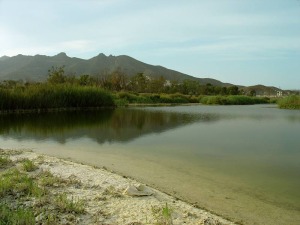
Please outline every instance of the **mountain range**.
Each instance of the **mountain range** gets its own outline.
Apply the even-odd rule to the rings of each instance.
[[[40,55],[28,56],[20,54],[12,57],[4,56],[0,57],[0,82],[4,80],[21,80],[29,82],[41,82],[46,80],[48,76],[48,70],[52,67],[57,67],[64,66],[65,74],[78,76],[86,74],[99,77],[107,75],[118,70],[130,77],[135,75],[138,73],[142,73],[147,76],[155,78],[162,76],[167,80],[176,80],[181,81],[187,79],[198,81],[203,85],[205,85],[209,83],[216,86],[231,86],[237,84],[224,83],[218,80],[209,78],[199,78],[173,70],[160,66],[151,65],[137,60],[127,55],[113,56],[111,55],[107,56],[102,53],[89,59],[84,59],[68,56],[63,52],[53,56]],[[259,95],[276,95],[276,91],[283,91],[275,87],[270,87],[262,85],[257,85],[248,87],[237,85],[247,93],[253,90]]]
[[[36,81],[46,81],[48,74],[48,70],[53,66],[65,66],[65,70],[66,74],[71,74],[77,76],[84,74],[95,76],[103,76],[117,70],[120,70],[128,76],[133,76],[139,73],[144,73],[144,75],[151,77],[158,77],[162,76],[168,80],[176,80],[180,81],[186,79],[198,80],[202,84],[212,83],[212,85],[225,86],[230,86],[233,84],[223,83],[215,79],[205,78],[198,78],[160,66],[156,66],[144,63],[126,55],[114,56],[111,55],[107,56],[102,53],[88,60],[68,56],[63,52],[53,56],[38,55],[32,56],[27,56],[19,54],[19,55],[11,57],[5,56],[0,57],[0,80],[13,80]]]

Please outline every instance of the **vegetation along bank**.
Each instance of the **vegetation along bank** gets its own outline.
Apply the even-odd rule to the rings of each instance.
[[[278,101],[279,108],[286,109],[300,109],[300,96],[295,95],[291,95],[293,96],[290,96],[283,98]]]
[[[223,87],[210,85],[211,84],[202,85],[198,82],[193,80],[173,81],[168,81],[161,77],[151,79],[141,73],[131,77],[127,77],[121,71],[116,71],[104,77],[95,77],[87,75],[82,75],[78,77],[70,75],[65,75],[64,67],[52,67],[49,71],[47,81],[40,83],[38,82],[32,83],[20,81],[2,81],[0,84],[0,111],[37,110],[41,110],[77,108],[104,107],[125,106],[129,104],[175,104],[198,103],[213,105],[237,105],[260,104],[274,103],[276,100],[265,97],[255,97],[253,92],[245,93],[244,90],[236,86]],[[299,96],[293,96],[285,100],[278,101],[280,108],[299,109]]]

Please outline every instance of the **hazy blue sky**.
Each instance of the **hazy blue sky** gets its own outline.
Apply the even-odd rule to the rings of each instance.
[[[300,0],[163,0],[49,0],[0,0],[0,56],[5,55],[11,56],[19,54],[30,55],[40,54],[54,55],[60,52],[66,52],[69,56],[88,59],[101,53],[116,55],[126,54],[146,63],[163,66],[198,77],[209,77],[236,84],[247,85],[260,84],[271,85],[287,89],[300,89]]]

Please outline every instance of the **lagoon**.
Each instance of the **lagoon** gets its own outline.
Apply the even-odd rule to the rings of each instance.
[[[31,149],[38,152],[65,158],[97,166],[103,166],[125,176],[130,176],[140,181],[234,221],[246,224],[300,224],[300,111],[281,110],[272,105],[230,106],[209,106],[195,105],[189,106],[155,107],[135,107],[76,112],[58,112],[33,114],[9,114],[0,116],[0,148],[17,149]]]

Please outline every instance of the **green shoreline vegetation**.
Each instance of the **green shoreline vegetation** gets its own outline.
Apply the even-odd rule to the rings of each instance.
[[[270,103],[270,100],[271,99],[263,97],[265,98],[254,97],[239,95],[233,95],[229,96],[206,96],[202,98],[201,98],[200,102],[203,104],[210,105],[242,105],[261,104],[266,104]]]
[[[283,98],[278,101],[279,108],[284,109],[300,109],[300,96],[295,95],[291,95],[293,96],[290,96]]]
[[[278,100],[271,99],[266,97],[255,97],[253,92],[246,93],[242,90],[235,86],[226,87],[214,86],[210,84],[202,85],[198,82],[194,80],[172,81],[167,81],[162,77],[154,78],[150,78],[141,73],[129,78],[125,74],[118,70],[106,76],[100,77],[95,77],[87,75],[82,75],[78,77],[71,75],[65,75],[64,67],[52,67],[48,72],[48,78],[46,82],[38,83],[25,83],[22,81],[2,81],[0,84],[0,111],[11,111],[16,112],[24,110],[39,110],[44,111],[92,108],[107,107],[126,106],[130,104],[182,104],[199,103],[207,105],[239,105],[262,104],[274,103]],[[280,100],[280,108],[299,109],[299,100],[295,97],[291,97],[290,100]]]
[[[114,106],[114,102],[112,96],[108,92],[98,88],[94,87],[73,86],[69,85],[62,85],[40,84],[33,84],[26,87],[18,87],[6,89],[0,88],[0,110],[9,110],[32,109],[62,108],[75,107],[103,107]]]

